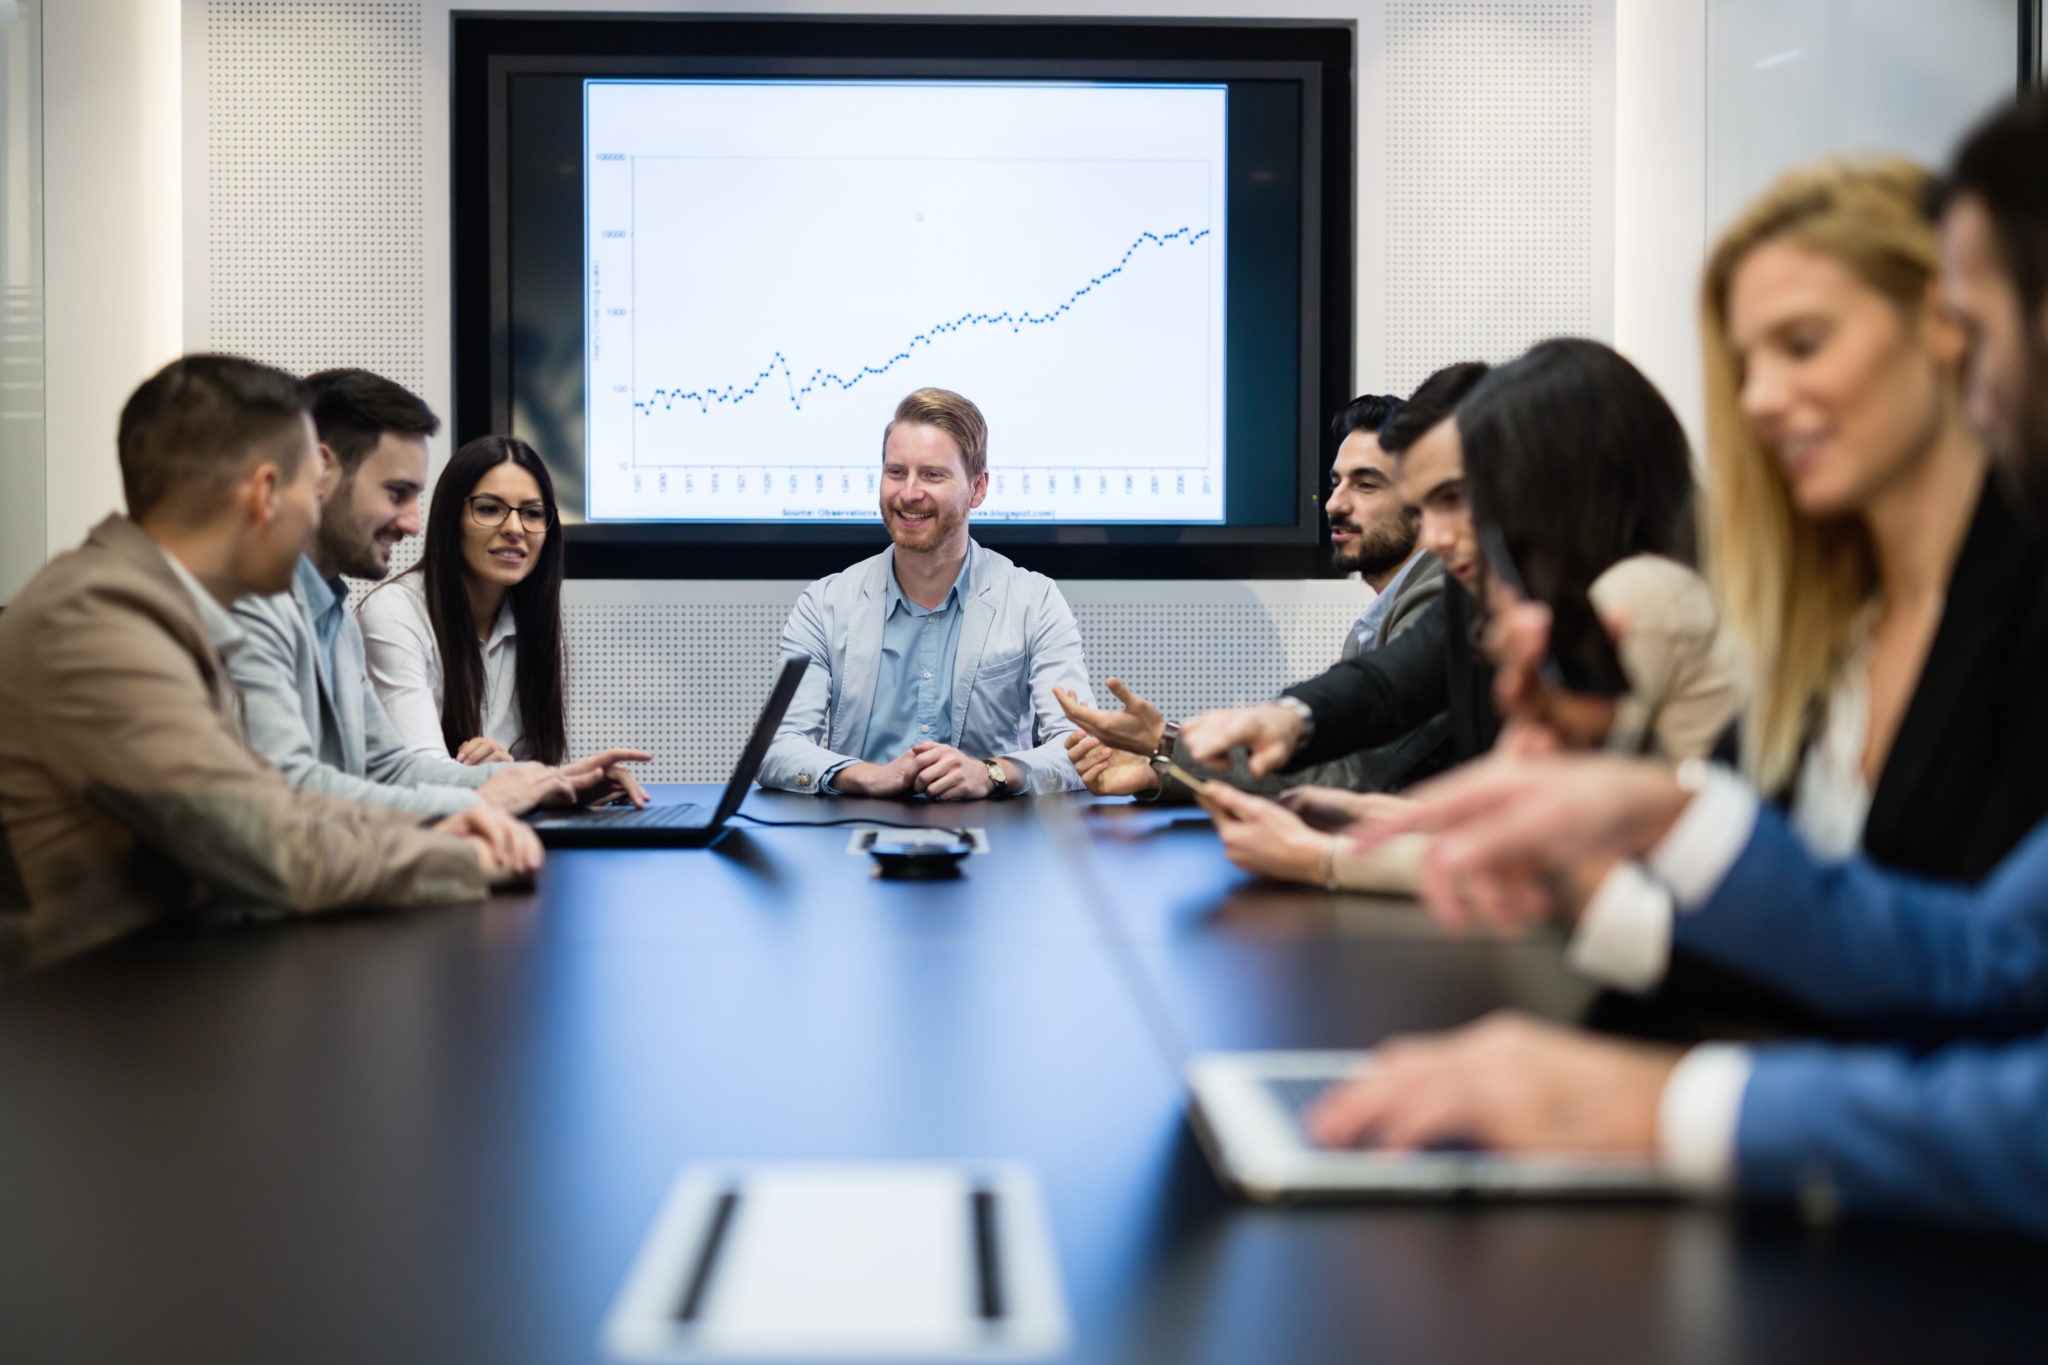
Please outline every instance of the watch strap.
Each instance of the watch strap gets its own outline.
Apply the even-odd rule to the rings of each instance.
[[[1162,727],[1162,737],[1153,754],[1159,757],[1171,757],[1178,742],[1182,726],[1178,722],[1166,721]]]

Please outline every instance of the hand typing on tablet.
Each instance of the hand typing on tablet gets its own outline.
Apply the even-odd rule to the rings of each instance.
[[[1373,1050],[1371,1066],[1358,1077],[1332,1085],[1304,1114],[1305,1128],[1320,1146],[1420,1150],[1451,1139],[1502,1152],[1597,1153],[1648,1158],[1656,1156],[1658,1111],[1663,1089],[1681,1054],[1679,1050],[1608,1039],[1509,1012],[1500,1012],[1447,1034],[1393,1037]]]

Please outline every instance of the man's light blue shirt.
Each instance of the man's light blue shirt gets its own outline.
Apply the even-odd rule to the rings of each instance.
[[[336,678],[336,643],[347,614],[347,590],[342,578],[323,579],[309,557],[302,555],[295,570],[300,587],[311,609],[312,621],[328,680]]]
[[[881,655],[861,761],[879,765],[893,761],[917,743],[950,741],[955,668],[965,604],[970,594],[969,560],[965,560],[948,594],[936,608],[926,609],[905,597],[892,569],[886,576]],[[840,764],[825,775],[828,791],[833,776],[847,764]]]
[[[1423,553],[1415,552],[1378,593],[1353,627],[1353,635],[1358,653],[1366,653],[1374,650],[1380,624],[1392,609],[1400,589],[1407,578],[1425,557]]]

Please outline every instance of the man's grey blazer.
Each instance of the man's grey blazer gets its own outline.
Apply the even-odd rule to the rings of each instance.
[[[1078,790],[1083,785],[1063,746],[1064,736],[1074,729],[1051,691],[1056,686],[1069,688],[1093,705],[1079,634],[1071,612],[1054,582],[970,541],[968,570],[971,595],[964,606],[954,671],[950,744],[975,758],[1008,757],[1024,771],[1026,791]],[[882,553],[808,585],[788,617],[781,643],[782,657],[804,656],[812,662],[771,746],[758,779],[762,786],[818,794],[827,770],[862,755],[880,667],[888,576],[893,574],[894,545]]]
[[[361,632],[353,611],[345,611],[335,646],[335,679],[320,676],[320,650],[304,583],[315,572],[302,560],[291,591],[267,597],[243,597],[233,611],[248,638],[225,662],[242,698],[250,742],[294,784],[346,799],[432,815],[452,814],[482,801],[473,789],[506,764],[471,765],[409,753],[403,747],[369,681]]]
[[[1414,567],[1403,582],[1392,603],[1377,625],[1373,646],[1376,650],[1399,634],[1431,604],[1441,596],[1444,586],[1444,570],[1441,561],[1427,551],[1419,552]],[[1352,657],[1360,652],[1355,632],[1348,632],[1339,659]]]

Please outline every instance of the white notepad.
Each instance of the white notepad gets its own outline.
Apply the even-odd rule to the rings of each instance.
[[[615,1307],[605,1335],[611,1351],[625,1359],[667,1361],[822,1359],[1028,1360],[1062,1353],[1068,1332],[1053,1250],[1035,1182],[1014,1164],[873,1164],[692,1166],[675,1182]]]

